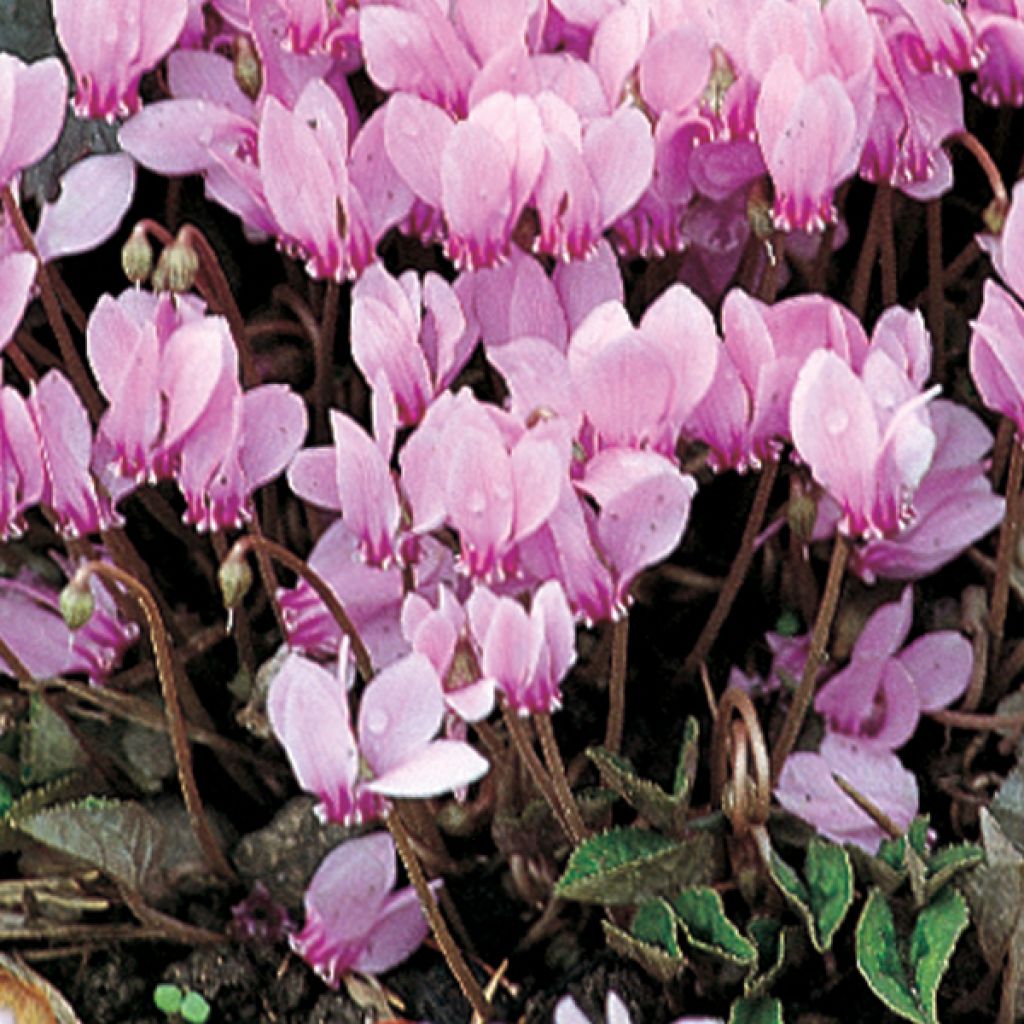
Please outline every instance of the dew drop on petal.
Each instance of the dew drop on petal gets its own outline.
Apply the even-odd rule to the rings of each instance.
[[[849,415],[847,411],[840,407],[830,408],[825,414],[824,421],[825,430],[830,434],[835,435],[841,434],[847,427],[849,423]]]
[[[378,735],[382,734],[387,730],[389,723],[389,717],[386,712],[380,709],[374,709],[368,713],[366,720],[366,729],[371,733]]]

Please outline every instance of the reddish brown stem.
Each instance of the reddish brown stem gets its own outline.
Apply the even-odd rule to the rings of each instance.
[[[989,626],[992,637],[990,665],[997,666],[1000,658],[1008,606],[1010,576],[1015,558],[1021,499],[1021,486],[1024,475],[1024,445],[1015,437],[1010,460],[1006,491],[1006,510],[999,537],[996,561],[996,572],[990,604]]]
[[[625,713],[625,695],[628,661],[629,618],[625,615],[611,625],[611,654],[609,670],[609,708],[604,745],[611,753],[618,753],[621,748]]]

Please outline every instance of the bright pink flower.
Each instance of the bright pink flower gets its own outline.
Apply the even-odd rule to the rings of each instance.
[[[974,88],[983,101],[994,106],[1005,104],[1019,107],[1024,104],[1024,10],[1018,0],[968,0],[966,14],[982,55]]]
[[[825,717],[830,732],[855,738],[867,749],[893,750],[903,745],[915,732],[922,712],[940,710],[955,701],[968,686],[973,659],[970,643],[959,633],[944,631],[929,633],[903,648],[912,623],[912,588],[906,587],[899,602],[880,606],[865,624],[853,648],[849,665],[829,679],[818,692],[814,708]]]
[[[466,322],[458,297],[450,285],[434,273],[428,273],[421,281],[414,271],[408,271],[397,280],[376,264],[368,268],[352,290],[351,341],[353,358],[367,380],[372,383],[382,373],[387,380],[397,406],[398,422],[401,426],[414,426],[420,420],[434,397],[447,387],[462,369],[471,354],[475,339],[466,329]]]
[[[373,260],[375,240],[369,233],[367,214],[361,197],[350,183],[347,165],[349,128],[347,115],[335,92],[321,80],[310,81],[291,112],[273,97],[266,98],[260,121],[258,151],[264,193],[284,244],[295,247],[305,258],[310,275],[338,280],[354,276]]]
[[[878,21],[883,24],[886,34],[895,38],[910,58],[921,71],[944,70],[947,74],[971,71],[977,64],[977,48],[969,22],[959,4],[934,4],[927,0],[869,0],[867,7]]]
[[[0,578],[0,634],[36,679],[84,673],[92,685],[102,685],[139,636],[138,624],[124,619],[105,586],[94,577],[89,584],[96,607],[86,625],[74,631],[69,630],[60,612],[57,589],[23,573],[13,580]]]
[[[67,78],[58,58],[50,58],[27,65],[9,53],[0,53],[0,115],[5,125],[0,144],[0,187],[9,185],[16,175],[42,158],[56,142],[64,122],[67,93]]]
[[[275,0],[287,17],[286,46],[296,53],[305,53],[319,49],[330,51],[333,44],[333,38],[342,32],[342,16],[338,12],[333,0]]]
[[[116,525],[120,520],[107,498],[98,492],[90,470],[93,454],[93,432],[85,409],[71,384],[58,370],[52,370],[44,376],[33,390],[28,403],[38,434],[45,473],[41,502],[51,508],[64,535],[71,538],[78,538]]]
[[[396,880],[395,846],[392,839],[385,832],[346,840],[326,856],[311,880],[304,898],[306,920],[303,929],[289,938],[291,947],[308,962],[331,988],[337,988],[342,976],[352,970],[371,975],[385,972],[403,961],[416,950],[428,933],[429,928],[413,887],[393,892]]]
[[[775,793],[780,804],[791,813],[807,822],[825,837],[839,843],[852,843],[873,854],[888,834],[848,797],[833,779],[833,773],[841,777],[904,830],[912,823],[918,809],[918,790],[915,776],[905,769],[895,754],[866,747],[856,740],[837,735],[826,735],[818,753],[798,752],[790,755],[784,764]]]
[[[1018,436],[1024,436],[1024,360],[1022,356],[1020,340],[1024,329],[1024,310],[1011,294],[995,282],[988,280],[984,286],[984,296],[981,311],[974,323],[969,357],[971,376],[985,405],[1007,417],[1014,423]],[[1010,239],[1004,236],[1004,254]],[[1020,207],[1019,200],[1015,199],[1014,206]]]
[[[53,0],[53,12],[58,37],[74,70],[76,82],[75,110],[81,117],[101,117],[111,120],[139,111],[141,104],[138,90],[141,76],[154,67],[173,47],[184,27],[188,11],[188,0]]]
[[[558,583],[549,580],[533,594],[529,614],[518,601],[507,597],[498,597],[485,587],[477,587],[467,603],[466,611],[476,643],[481,652],[480,661],[484,677],[500,689],[509,707],[521,714],[549,713],[561,707],[560,685],[576,658],[574,621],[564,592]]]
[[[5,541],[20,534],[24,527],[23,513],[38,503],[43,492],[44,474],[41,443],[37,429],[25,399],[11,387],[5,386],[0,389],[0,540]]]
[[[296,654],[289,655],[271,683],[267,710],[274,733],[284,747],[300,785],[320,798],[319,812],[327,820],[348,824],[387,813],[386,797],[409,798],[435,796],[477,781],[487,770],[488,764],[472,747],[460,741],[434,739],[445,715],[442,682],[427,657],[413,653],[384,668],[366,687],[361,698],[356,731],[352,728],[348,696],[342,679]],[[340,664],[345,667],[348,659],[346,650]]]
[[[992,446],[992,435],[976,416],[964,407],[939,399],[930,408],[932,424],[936,434],[936,449],[931,465],[914,494],[914,518],[908,526],[894,537],[874,539],[854,548],[849,567],[869,583],[879,576],[892,579],[918,579],[935,572],[997,526],[1002,520],[1005,510],[1005,500],[994,493],[984,457]],[[832,521],[824,530],[817,526],[814,533],[828,536],[835,527]],[[840,512],[835,508],[835,520]]]
[[[839,503],[844,513],[840,528],[849,536],[887,536],[898,532],[910,519],[912,497],[932,460],[936,440],[924,406],[934,392],[918,393],[906,376],[884,351],[874,351],[867,357],[860,377],[835,352],[818,350],[811,355],[797,377],[790,408],[791,431],[798,455],[808,464],[817,482]]]

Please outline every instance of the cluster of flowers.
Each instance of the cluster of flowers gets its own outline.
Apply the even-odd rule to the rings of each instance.
[[[356,691],[347,639],[307,582],[279,595],[291,650],[272,682],[268,715],[300,781],[330,820],[348,823],[386,815],[389,799],[457,792],[488,770],[465,733],[501,700],[516,714],[555,711],[575,655],[575,625],[621,617],[637,574],[669,556],[683,537],[697,485],[677,457],[682,442],[705,444],[713,470],[754,470],[791,452],[822,490],[815,536],[839,531],[856,542],[852,564],[865,579],[925,577],[996,526],[1005,508],[985,476],[991,434],[975,416],[928,391],[932,345],[920,314],[889,308],[869,336],[855,316],[830,298],[807,294],[768,306],[729,286],[751,229],[750,198],[777,232],[815,231],[835,219],[834,190],[854,173],[932,199],[952,184],[943,141],[963,130],[960,72],[972,69],[986,103],[1024,103],[1024,19],[1012,4],[972,0],[965,7],[926,0],[730,0],[707,4],[598,0],[401,0],[344,7],[322,0],[179,0],[80,4],[54,1],[56,30],[75,73],[75,110],[90,117],[122,118],[121,154],[78,163],[28,239],[5,217],[0,236],[0,349],[14,339],[37,274],[48,261],[97,246],[116,231],[134,193],[134,161],[163,175],[203,174],[209,196],[239,216],[253,240],[274,238],[319,278],[358,278],[351,292],[351,353],[372,391],[372,434],[345,412],[330,411],[333,445],[301,449],[308,425],[304,401],[280,383],[242,388],[230,324],[195,300],[135,290],[99,299],[87,323],[87,356],[105,406],[94,424],[67,377],[51,369],[25,398],[11,386],[0,389],[0,539],[18,533],[27,510],[42,504],[68,539],[118,526],[118,505],[146,481],[173,479],[185,497],[185,520],[202,530],[237,529],[250,516],[252,492],[284,472],[296,497],[340,516],[321,536],[308,562],[339,596],[370,654],[376,674]],[[917,800],[892,752],[912,734],[920,711],[944,706],[963,690],[969,669],[961,637],[923,638],[899,654],[910,620],[910,592],[867,625],[851,664],[817,698],[829,730],[820,754],[792,756],[778,798],[827,833],[871,845],[870,819],[834,824],[807,808],[817,757],[856,784],[866,763],[902,787],[887,806],[902,824]],[[293,941],[333,984],[346,968],[377,969],[418,943],[422,925],[404,894],[390,897],[395,857],[381,836],[346,844],[311,888],[306,929]],[[971,351],[973,376],[985,402],[1024,429],[1024,371],[1018,343],[1024,321],[1024,197],[1018,192],[992,256],[1010,291],[989,283]],[[0,54],[0,185],[13,203],[17,175],[52,147],[63,122],[69,83],[55,58],[29,65]],[[10,636],[31,672],[84,670],[99,682],[135,634],[108,600],[91,629],[39,651]],[[632,323],[616,252],[634,255],[692,246],[683,274]],[[375,261],[377,242],[392,228],[441,245],[460,273],[453,281],[409,271],[396,278]],[[0,581],[0,606],[55,620],[53,595],[25,579]],[[479,347],[509,397],[501,408],[454,384]],[[374,876],[373,897],[342,913],[318,898],[352,870]],[[346,77],[361,67],[387,98],[362,122]],[[139,78],[166,56],[168,99],[141,105]],[[926,679],[935,657],[957,659],[940,693]],[[722,298],[720,328],[705,302]]]

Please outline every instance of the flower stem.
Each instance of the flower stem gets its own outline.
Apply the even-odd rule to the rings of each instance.
[[[880,187],[876,191],[865,235],[854,274],[852,290],[850,294],[849,307],[859,319],[863,319],[867,306],[873,271],[880,244],[884,217],[882,193]]]
[[[322,316],[320,324],[318,343],[314,347],[314,357],[315,361],[313,395],[314,419],[314,432],[322,441],[326,441],[330,436],[328,421],[328,409],[330,405],[334,347],[337,324],[340,290],[337,281],[329,280],[326,285]]]
[[[0,635],[0,658],[8,667],[13,675],[22,686],[30,686],[33,682],[32,674],[24,663],[16,653]]]
[[[932,372],[932,379],[941,383],[945,378],[946,372],[944,293],[942,250],[942,208],[940,199],[934,199],[927,204],[927,253],[928,275],[927,298],[927,316],[929,331],[932,337],[934,354]]]
[[[617,754],[621,748],[624,724],[625,706],[625,693],[628,659],[629,619],[626,615],[611,625],[612,645],[609,672],[609,708],[604,745],[610,752]]]
[[[178,699],[173,658],[167,635],[157,604],[150,592],[132,575],[116,566],[97,560],[85,562],[79,570],[83,586],[93,574],[125,588],[137,601],[145,617],[155,657],[165,708],[165,714],[184,802],[194,834],[206,859],[217,873],[230,880],[235,877],[212,831],[195,782],[186,727]]]
[[[1020,513],[1022,477],[1024,477],[1024,445],[1015,437],[1011,454],[1006,489],[1006,510],[999,537],[996,562],[996,572],[990,603],[989,627],[992,638],[990,666],[998,666],[1005,629],[1011,571],[1015,557]]]
[[[895,305],[898,300],[898,271],[894,232],[893,209],[894,196],[892,187],[887,184],[879,186],[878,198],[881,204],[881,215],[879,249],[879,259],[881,275],[882,300],[885,307]]]
[[[482,1021],[489,1021],[492,1017],[492,1012],[484,993],[454,940],[433,896],[407,831],[398,813],[389,813],[386,819],[400,857],[411,882],[417,892],[422,908],[447,964],[464,996]]]
[[[988,180],[995,202],[1004,214],[1010,202],[1001,173],[991,155],[978,138],[970,132],[964,131],[953,136],[947,141],[958,143],[968,150],[975,159]]]
[[[36,259],[38,265],[36,278],[40,291],[40,297],[51,329],[56,338],[65,370],[94,422],[98,420],[103,411],[103,402],[93,384],[72,338],[51,280],[49,269],[41,257],[33,235],[9,186],[5,186],[0,194],[3,208],[16,233],[23,248]]]
[[[352,621],[334,591],[319,574],[305,562],[282,545],[265,537],[251,534],[237,540],[228,557],[242,558],[251,550],[262,551],[307,582],[326,607],[344,634],[349,638],[357,668],[364,681],[369,681],[374,674],[371,657]]]
[[[587,831],[569,784],[564,765],[555,737],[550,713],[542,713],[534,716],[535,723],[546,765],[555,790],[563,806],[573,843],[577,845],[586,837]]]
[[[838,605],[842,582],[850,550],[850,541],[843,533],[837,533],[835,539],[823,596],[813,628],[808,655],[800,683],[789,708],[780,733],[772,752],[772,779],[773,785],[777,782],[786,759],[794,747],[813,697],[817,674],[824,658],[827,642]]]
[[[764,465],[737,552],[711,614],[691,652],[684,663],[684,674],[691,675],[708,656],[726,620],[745,579],[754,556],[756,539],[764,520],[768,504],[779,469],[778,458],[771,458]]]

